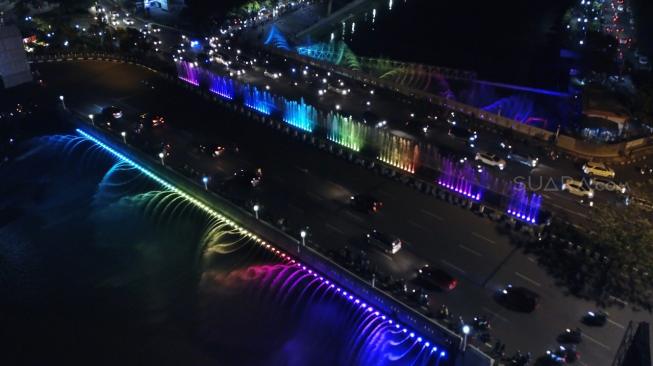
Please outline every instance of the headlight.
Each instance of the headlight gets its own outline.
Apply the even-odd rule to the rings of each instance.
[[[504,169],[504,164],[499,164],[499,169],[502,170]]]
[[[589,191],[588,197],[591,198],[593,198],[594,194],[594,192],[593,191]]]
[[[532,167],[536,167],[538,162],[538,161],[537,159],[533,159],[531,163]]]

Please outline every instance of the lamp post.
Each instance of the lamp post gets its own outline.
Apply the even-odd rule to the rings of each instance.
[[[92,125],[94,125],[94,116],[93,114],[89,114],[88,116],[90,120]]]
[[[126,133],[127,132],[123,131],[122,130],[121,135],[123,139],[123,141],[126,145]]]
[[[64,101],[64,97],[65,96],[61,95],[59,97],[60,102],[61,100],[62,106],[65,109],[67,109]]]
[[[205,190],[209,191],[208,190],[208,184],[209,178],[205,176],[202,178],[202,182],[204,183]]]
[[[164,162],[165,154],[162,152],[161,151],[158,155],[161,161],[162,166],[165,166],[165,160]]]
[[[302,230],[300,233],[300,234],[302,241],[302,246],[305,246],[305,239],[307,234],[305,230]]]
[[[258,221],[259,218],[259,213],[258,215],[259,209],[260,208],[258,204],[255,204],[253,207],[254,213],[255,211],[255,216]]]
[[[467,345],[467,340],[471,329],[470,329],[469,325],[463,325],[462,330],[464,337],[463,336],[463,341],[461,345],[461,351],[465,352]]]

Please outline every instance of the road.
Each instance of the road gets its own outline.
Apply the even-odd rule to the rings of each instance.
[[[230,176],[238,169],[262,169],[264,177],[260,188],[248,191],[243,199],[261,204],[261,215],[287,218],[291,227],[309,226],[312,241],[335,251],[346,246],[365,249],[373,263],[383,272],[410,279],[421,265],[428,263],[442,268],[459,278],[459,287],[449,293],[430,293],[432,310],[444,303],[456,314],[466,320],[483,313],[492,319],[494,337],[508,344],[507,352],[527,350],[539,355],[556,344],[555,338],[564,328],[580,326],[587,336],[579,348],[584,363],[591,365],[610,365],[628,320],[650,320],[650,314],[629,308],[609,308],[611,323],[601,328],[586,328],[577,320],[588,310],[595,308],[595,304],[567,295],[533,258],[512,246],[509,238],[499,233],[494,223],[469,211],[421,193],[279,133],[270,128],[226,112],[215,104],[202,100],[195,94],[179,88],[136,66],[89,61],[58,64],[37,65],[53,96],[64,94],[69,107],[83,114],[98,113],[103,106],[118,105],[125,111],[125,120],[133,119],[140,113],[148,111],[163,114],[168,120],[168,127],[153,132],[147,139],[169,142],[173,147],[167,164],[176,165],[189,164],[202,175],[211,176],[211,186]],[[533,314],[516,313],[499,306],[491,296],[507,283],[529,287],[542,296],[541,307]],[[392,257],[363,246],[357,240],[369,228],[377,228],[400,237],[408,243],[404,249]],[[373,194],[385,202],[382,211],[375,215],[362,214],[347,207],[348,196],[360,192]],[[200,142],[210,141],[227,147],[227,151],[217,159],[199,155],[191,147]],[[143,84],[143,80],[155,85],[154,90]]]

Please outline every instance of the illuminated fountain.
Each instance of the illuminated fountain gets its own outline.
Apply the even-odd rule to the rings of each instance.
[[[195,86],[199,86],[199,77],[201,70],[197,65],[191,62],[183,61],[179,61],[181,62],[177,62],[177,70],[179,79],[183,80]]]
[[[476,172],[474,168],[470,163],[466,161],[462,164],[459,164],[448,159],[443,159],[442,164],[442,171],[440,176],[437,181],[439,185],[464,196],[479,201],[482,196],[482,189],[477,185]]]
[[[260,91],[255,87],[247,85],[242,88],[243,90],[244,104],[248,107],[266,115],[270,115],[276,108],[276,104],[275,99],[269,92],[265,91]]]
[[[257,255],[255,264],[247,264],[244,269],[241,262],[225,257],[225,262],[237,267],[226,272],[220,269],[203,272],[201,289],[205,289],[206,282],[216,284],[207,292],[215,294],[215,289],[232,295],[227,286],[242,289],[238,282],[246,283],[245,291],[240,290],[238,295],[250,303],[262,304],[249,309],[258,309],[259,314],[250,314],[239,321],[239,325],[250,318],[266,320],[267,326],[276,322],[289,328],[290,332],[280,332],[279,337],[287,337],[283,343],[296,345],[297,350],[304,350],[318,344],[312,357],[326,357],[339,358],[331,364],[338,364],[365,365],[403,364],[420,365],[430,365],[451,364],[446,346],[433,344],[412,330],[407,328],[346,289],[260,238],[203,202],[120,153],[79,128],[78,133],[114,157],[121,165],[128,164],[137,172],[157,183],[158,190],[138,195],[136,205],[137,211],[153,219],[158,226],[173,228],[172,220],[192,215],[190,222],[198,223],[206,229],[200,238],[202,254],[211,257],[206,263],[215,263],[215,259],[238,252],[244,252],[248,256]],[[340,339],[330,354],[324,354],[324,343]],[[247,342],[257,349],[265,346],[265,342]],[[245,337],[249,340],[257,336],[248,332]],[[275,317],[266,316],[272,307]],[[277,354],[285,358],[289,357],[286,352]],[[196,220],[201,214],[206,220]]]
[[[419,157],[419,147],[414,141],[396,136],[388,132],[380,132],[378,138],[380,153],[378,159],[386,163],[411,173],[415,172],[416,167]]]
[[[355,121],[350,117],[345,117],[336,113],[329,113],[326,118],[327,135],[328,139],[355,151],[360,151],[368,135],[369,127],[361,123]]]
[[[299,102],[283,99],[284,107],[284,113],[283,120],[287,123],[302,130],[309,132],[313,132],[318,120],[318,115],[317,111],[313,106],[305,104],[302,98]]]
[[[210,87],[210,91],[224,98],[231,100],[234,98],[235,92],[234,84],[232,80],[226,77],[223,77],[209,72]]]
[[[523,184],[514,184],[511,189],[510,196],[510,200],[507,212],[510,215],[523,221],[534,224],[537,223],[537,219],[539,214],[542,199],[541,195],[534,193],[529,194]]]

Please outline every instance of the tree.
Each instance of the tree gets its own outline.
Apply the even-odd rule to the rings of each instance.
[[[653,222],[650,215],[632,206],[624,210],[609,207],[597,208],[592,216],[594,230],[589,233],[590,242],[595,245],[597,250],[610,259],[603,273],[605,293],[628,297],[632,300],[641,303],[650,303],[651,280],[643,277],[644,272],[651,274],[653,269]]]

